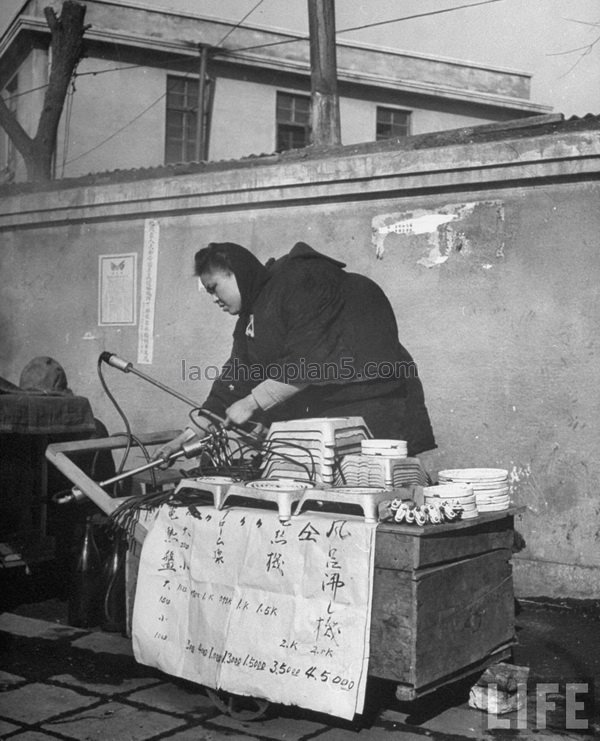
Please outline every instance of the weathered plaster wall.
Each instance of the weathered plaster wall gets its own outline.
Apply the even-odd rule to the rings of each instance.
[[[237,241],[251,248],[262,260],[282,254],[300,239],[346,262],[350,269],[373,277],[393,300],[402,339],[419,364],[439,447],[426,461],[433,472],[447,467],[500,466],[510,470],[514,501],[526,508],[517,525],[527,545],[515,558],[516,590],[522,595],[600,598],[600,463],[597,455],[600,427],[600,315],[598,246],[600,186],[597,181],[600,135],[595,131],[412,152],[395,150],[193,176],[7,198],[0,202],[0,268],[4,285],[0,302],[0,375],[16,382],[25,363],[35,355],[50,354],[64,364],[73,390],[89,397],[97,414],[114,433],[123,425],[103,394],[96,375],[96,358],[105,349],[137,363],[138,327],[98,327],[98,255],[137,252],[140,275],[146,219],[157,220],[160,229],[153,363],[137,367],[188,396],[202,400],[210,382],[197,379],[199,368],[207,375],[227,357],[233,318],[219,313],[191,276],[193,252],[210,241]],[[187,422],[187,407],[132,376],[105,367],[108,383],[138,432],[182,426]]]
[[[165,134],[165,110],[166,74],[164,70],[148,67],[133,68],[129,65],[95,57],[82,59],[78,67],[76,90],[69,108],[65,109],[57,139],[57,177],[75,177],[92,172],[160,165],[164,162]],[[125,67],[121,73],[114,70],[119,66]],[[68,118],[68,132],[64,133]]]

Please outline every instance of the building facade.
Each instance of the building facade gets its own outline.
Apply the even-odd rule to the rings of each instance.
[[[153,167],[178,162],[227,160],[303,147],[310,143],[310,65],[308,41],[286,32],[165,10],[150,9],[129,0],[89,0],[86,4],[85,55],[78,66],[66,100],[56,144],[55,173],[56,179],[109,170]],[[342,144],[368,142],[532,116],[551,110],[530,101],[530,76],[525,73],[341,41],[336,44]],[[61,0],[26,0],[0,40],[0,90],[28,134],[35,132],[48,77],[50,32],[42,10],[49,4],[60,14]],[[0,130],[0,168],[3,182],[26,180],[24,164],[6,134]]]

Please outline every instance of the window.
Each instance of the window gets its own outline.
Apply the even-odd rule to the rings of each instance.
[[[280,152],[286,150],[305,147],[309,144],[310,136],[310,96],[277,92],[276,111],[276,118],[277,136],[276,151]]]
[[[166,125],[165,163],[188,162],[196,160],[196,141],[199,80],[172,76],[167,76]]]
[[[16,149],[12,141],[4,129],[0,128],[0,182],[7,182],[12,180],[15,176],[16,162]],[[18,77],[16,74],[7,85],[4,91],[3,96],[8,107],[11,112],[16,115],[17,107]]]
[[[383,140],[399,137],[410,135],[410,119],[411,115],[409,111],[382,107],[378,106],[376,114],[376,141]]]

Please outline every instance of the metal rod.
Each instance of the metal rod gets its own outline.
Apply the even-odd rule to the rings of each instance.
[[[194,400],[181,394],[173,389],[158,381],[138,370],[132,366],[130,366],[127,372],[131,372],[150,383],[175,397],[194,408],[201,408],[201,404]]]
[[[209,434],[198,440],[193,442],[189,447],[184,443],[181,448],[166,457],[151,461],[135,469],[131,469],[126,471],[98,484],[101,488],[107,486],[137,474],[157,467],[184,455],[186,457],[191,457],[201,450],[203,444],[213,437]]]
[[[167,459],[158,459],[150,462],[135,469],[130,469],[107,480],[98,483],[99,487],[105,487],[129,477],[134,475],[157,467],[165,463],[173,457],[172,455]],[[174,457],[178,457],[181,453],[176,453]]]
[[[208,52],[208,48],[203,45],[200,49],[199,84],[198,89],[198,98],[196,127],[195,158],[198,163],[205,159],[206,126],[205,117],[205,113],[206,105],[205,101],[206,95],[206,76]]]

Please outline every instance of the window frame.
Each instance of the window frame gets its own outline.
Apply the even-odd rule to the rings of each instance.
[[[0,179],[6,182],[10,181],[16,176],[17,156],[17,149],[11,138],[5,130],[0,128],[1,135],[0,144],[1,148],[0,153],[0,174],[4,173]],[[5,102],[9,110],[17,117],[18,105],[16,101],[18,96],[19,82],[19,75],[17,71],[10,79],[5,86],[2,91]]]
[[[196,161],[196,145],[197,129],[199,121],[198,111],[199,103],[199,81],[197,77],[167,74],[166,79],[165,122],[165,139],[164,158],[165,164],[173,164]],[[184,101],[188,104],[190,97],[188,87],[195,86],[195,108],[189,105],[181,107],[170,106],[169,95],[175,92],[169,89],[174,86],[174,82],[180,82],[184,84]],[[183,115],[179,129],[180,138],[169,137],[170,114],[179,112]],[[179,141],[179,150],[180,156],[176,159],[169,159],[171,148]],[[190,120],[193,116],[194,125],[190,127]],[[191,133],[186,136],[187,129],[191,127]]]
[[[375,131],[375,141],[383,141],[397,138],[410,136],[412,132],[412,110],[404,108],[389,106],[377,105],[376,108]],[[384,112],[391,114],[392,119],[395,113],[402,114],[406,117],[405,133],[399,134],[392,134],[389,136],[380,136],[378,130],[381,123],[379,114]],[[393,119],[389,124],[392,129],[394,125]]]
[[[311,98],[310,94],[293,90],[276,90],[275,113],[275,150],[277,153],[294,149],[303,148],[309,145],[311,141]],[[295,120],[298,112],[296,107],[299,100],[307,103],[306,117],[306,121]],[[292,116],[288,119],[280,117],[280,112],[285,109],[280,103],[284,97],[289,97],[291,104],[289,108]],[[296,146],[294,142],[294,135],[301,133],[303,142],[300,146]],[[281,146],[283,135],[287,135],[289,146]]]

